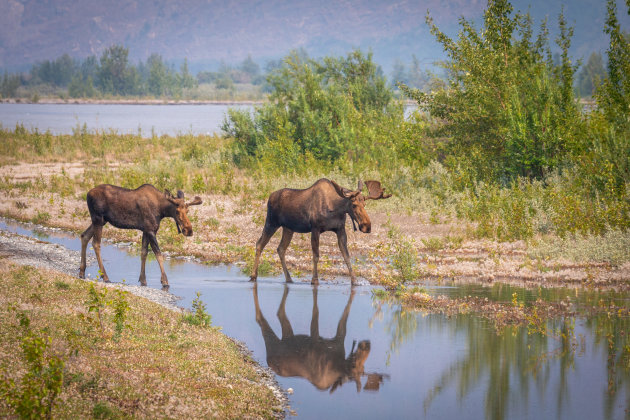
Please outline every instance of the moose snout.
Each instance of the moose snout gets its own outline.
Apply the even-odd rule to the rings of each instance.
[[[186,227],[183,227],[182,230],[183,235],[189,237],[193,235],[193,231],[191,227],[190,228]]]
[[[367,223],[369,224],[361,224],[359,227],[360,231],[364,233],[370,233],[371,231],[371,224]]]

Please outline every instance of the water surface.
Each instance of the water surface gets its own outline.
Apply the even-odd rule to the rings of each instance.
[[[22,104],[0,103],[0,124],[6,129],[14,129],[17,123],[28,129],[43,132],[49,131],[53,134],[72,134],[74,130],[81,129],[85,125],[88,131],[106,131],[113,130],[121,134],[140,134],[145,137],[156,135],[173,135],[190,133],[196,135],[218,133],[228,108],[253,109],[252,105],[217,105],[213,104],[203,105],[144,105],[122,104]]]
[[[499,335],[490,322],[472,315],[451,317],[405,311],[400,306],[375,303],[369,285],[350,289],[349,282],[314,288],[305,281],[285,286],[282,277],[260,277],[256,288],[235,266],[212,267],[171,257],[165,265],[173,294],[181,296],[180,305],[189,309],[196,292],[200,292],[215,325],[222,327],[224,333],[246,343],[257,361],[274,369],[281,387],[294,389],[289,402],[299,418],[365,418],[440,419],[469,418],[510,419],[622,419],[630,416],[630,372],[617,342],[610,343],[611,332],[630,332],[628,320],[616,321],[605,316],[550,322],[550,330],[558,332],[546,336],[520,328],[508,329]],[[102,253],[110,279],[136,284],[140,269],[140,258],[110,244],[103,244]],[[430,287],[431,294],[465,295],[476,294],[507,301],[513,290],[532,298],[543,293],[502,286],[490,288],[472,287]],[[60,244],[79,251],[80,241],[76,235],[39,230],[4,220],[0,228]],[[156,260],[148,260],[146,273],[149,287],[160,288],[160,272]],[[561,298],[575,291],[554,291],[549,298]],[[94,264],[86,272],[94,278],[98,272]],[[606,294],[587,296],[594,300],[609,299]],[[561,333],[574,340],[562,340]]]

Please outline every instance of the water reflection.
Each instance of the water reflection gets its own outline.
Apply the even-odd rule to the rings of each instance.
[[[588,400],[576,401],[583,385],[578,378],[588,371],[591,381],[588,385],[594,401],[601,401],[601,406],[591,408],[599,418],[612,419],[630,415],[630,319],[626,316],[617,316],[619,309],[582,318],[567,317],[548,321],[545,331],[533,331],[526,327],[508,327],[498,332],[490,322],[470,314],[448,317],[438,314],[427,314],[406,310],[399,305],[386,305],[375,302],[375,314],[388,313],[390,318],[383,324],[390,337],[390,353],[396,353],[412,341],[417,334],[430,334],[429,331],[442,331],[464,343],[466,350],[445,365],[433,383],[421,397],[424,415],[439,409],[452,394],[463,407],[473,399],[481,398],[485,418],[503,420],[524,412],[543,412],[553,406],[554,417],[567,419],[576,415],[575,407],[589,405]],[[596,370],[604,364],[604,372]],[[593,396],[598,393],[602,395],[601,399]]]
[[[277,314],[282,330],[282,337],[279,339],[263,315],[259,305],[257,285],[253,286],[256,320],[261,329],[265,345],[267,364],[277,374],[284,377],[303,377],[320,390],[329,390],[331,394],[340,386],[349,381],[355,382],[358,393],[362,390],[378,391],[385,375],[374,373],[364,373],[364,364],[369,355],[371,346],[369,340],[360,341],[357,346],[354,340],[349,356],[345,356],[345,342],[347,321],[356,290],[351,291],[349,298],[337,326],[336,335],[332,338],[324,338],[319,335],[319,311],[317,302],[318,288],[313,286],[313,305],[310,329],[310,335],[294,334],[291,324],[286,314],[285,306],[290,287],[286,285]],[[368,377],[364,386],[361,382],[364,376]]]

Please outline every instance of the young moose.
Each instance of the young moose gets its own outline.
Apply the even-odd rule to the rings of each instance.
[[[86,231],[81,234],[81,262],[79,276],[84,279],[86,266],[86,249],[90,239],[94,238],[93,245],[102,277],[105,282],[109,281],[101,258],[100,247],[103,226],[108,222],[117,228],[126,229],[137,229],[143,232],[141,255],[141,271],[139,279],[140,284],[146,287],[145,265],[149,243],[155,255],[161,270],[161,282],[164,288],[168,288],[168,282],[163,265],[163,257],[158,245],[156,235],[163,217],[172,217],[175,221],[178,231],[186,236],[192,236],[193,232],[191,224],[187,216],[188,206],[203,204],[199,197],[194,198],[192,202],[185,203],[183,191],[178,191],[177,197],[173,197],[169,191],[161,192],[151,185],[145,184],[133,190],[105,184],[96,187],[89,191],[87,195],[87,204],[92,222]]]
[[[256,281],[260,256],[265,246],[276,231],[281,227],[283,228],[281,241],[277,249],[287,283],[292,281],[285,262],[285,254],[294,233],[311,233],[311,242],[313,257],[313,271],[312,284],[318,284],[319,236],[326,231],[332,231],[336,233],[340,250],[349,271],[352,286],[357,283],[351,265],[347,245],[347,237],[345,229],[346,215],[349,215],[356,231],[355,221],[359,226],[359,230],[364,233],[371,233],[371,222],[364,206],[366,199],[386,199],[392,196],[384,194],[384,190],[379,181],[365,181],[369,194],[365,199],[362,194],[363,182],[359,181],[357,191],[352,191],[342,187],[329,179],[320,179],[310,187],[302,190],[285,188],[271,193],[267,205],[267,214],[262,234],[256,245],[255,261],[250,281]]]

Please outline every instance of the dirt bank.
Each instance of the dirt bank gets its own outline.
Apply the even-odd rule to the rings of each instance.
[[[577,262],[559,258],[543,258],[533,255],[530,246],[523,241],[503,242],[476,239],[470,232],[472,226],[461,221],[435,220],[424,214],[412,212],[395,212],[384,202],[371,202],[366,206],[372,220],[372,234],[355,233],[349,220],[347,225],[349,249],[358,275],[377,285],[393,268],[379,263],[391,258],[392,232],[397,231],[409,240],[416,254],[419,279],[446,282],[491,284],[499,281],[531,287],[588,287],[630,290],[630,263],[615,266],[607,263]],[[266,207],[265,200],[241,194],[200,194],[204,204],[191,208],[190,214],[195,234],[190,239],[178,235],[172,219],[165,219],[158,234],[158,240],[162,249],[172,254],[193,256],[209,263],[235,263],[245,267],[245,276],[264,222]],[[80,233],[89,226],[89,214],[82,193],[67,194],[49,193],[43,185],[56,174],[64,173],[71,179],[79,179],[90,164],[78,162],[59,163],[25,163],[0,167],[0,179],[4,179],[4,188],[0,189],[0,215],[23,221],[31,221]],[[335,233],[327,232],[322,235],[320,245],[320,281],[347,280],[347,270],[339,251]],[[312,267],[310,235],[296,234],[286,255],[287,264],[295,280],[310,281]],[[103,238],[140,245],[140,232],[113,228],[107,224]],[[276,251],[280,238],[278,232],[266,247],[262,258],[277,274],[281,271]],[[114,168],[117,162],[108,162]]]

